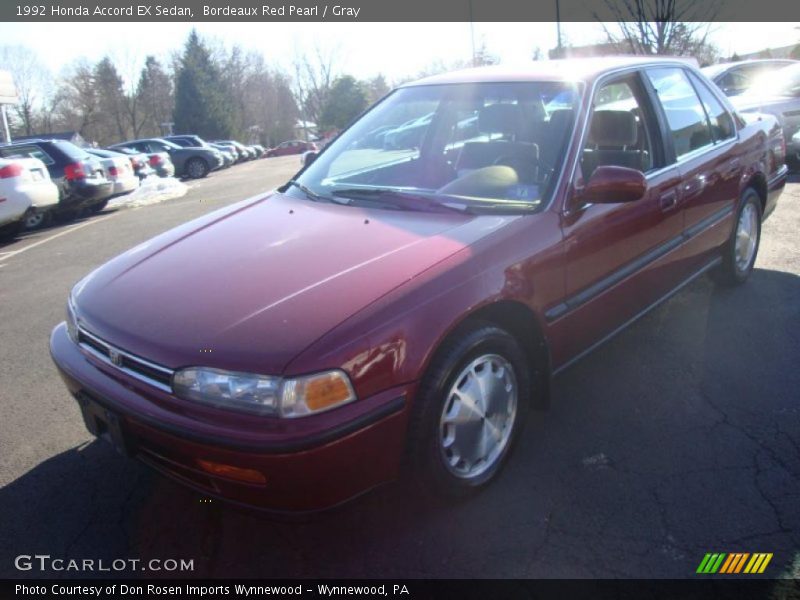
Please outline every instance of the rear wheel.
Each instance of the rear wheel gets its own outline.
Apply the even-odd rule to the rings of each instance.
[[[723,285],[737,285],[745,282],[752,270],[756,259],[760,242],[761,228],[761,198],[753,188],[748,188],[743,195],[736,216],[736,223],[730,238],[723,248],[723,263],[713,272],[714,280]]]
[[[489,324],[468,327],[451,337],[438,352],[420,385],[411,418],[409,441],[409,451],[414,475],[427,489],[451,497],[467,496],[486,485],[500,472],[524,423],[531,396],[531,378],[525,355],[513,337],[503,330]]]
[[[34,208],[29,208],[24,217],[24,225],[25,229],[30,230],[36,229],[44,226],[49,219],[49,213],[45,211],[37,210]]]
[[[89,208],[90,212],[94,214],[98,213],[104,209],[107,206],[110,199],[107,199],[99,203],[93,205]]]
[[[186,165],[186,172],[187,176],[194,179],[203,178],[209,173],[210,169],[206,161],[201,158],[191,158]]]

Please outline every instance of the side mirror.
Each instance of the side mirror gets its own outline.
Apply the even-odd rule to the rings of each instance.
[[[314,151],[310,151],[304,154],[304,166],[308,166],[309,165],[317,158],[318,154],[318,152]]]
[[[604,165],[596,168],[585,187],[579,193],[579,199],[583,202],[598,204],[607,204],[637,201],[643,197],[647,191],[647,182],[643,172],[634,169],[618,166]]]

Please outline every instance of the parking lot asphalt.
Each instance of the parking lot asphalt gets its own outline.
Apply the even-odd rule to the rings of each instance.
[[[192,183],[186,197],[147,207],[111,212],[68,226],[43,230],[0,249],[0,577],[109,576],[105,573],[18,571],[13,559],[22,554],[81,559],[193,559],[193,577],[499,577],[691,577],[706,552],[774,552],[765,576],[800,575],[800,243],[800,183],[790,183],[775,214],[764,225],[761,252],[750,282],[736,289],[718,289],[704,277],[554,380],[551,410],[534,413],[507,468],[493,486],[471,500],[449,505],[423,498],[401,482],[385,486],[335,511],[286,521],[213,503],[121,456],[86,432],[76,405],[63,387],[48,354],[48,332],[62,319],[68,290],[79,278],[111,257],[156,234],[216,208],[269,189],[287,179],[298,168],[297,156],[247,163]],[[177,575],[150,571],[143,576]]]

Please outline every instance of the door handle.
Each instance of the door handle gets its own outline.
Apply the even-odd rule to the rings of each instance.
[[[659,205],[661,210],[665,212],[672,209],[677,205],[678,201],[677,194],[675,191],[671,191],[664,194],[660,196],[659,201]]]

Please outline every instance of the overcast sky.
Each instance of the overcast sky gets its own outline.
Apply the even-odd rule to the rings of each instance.
[[[205,36],[215,38],[229,45],[234,43],[263,53],[268,60],[289,69],[296,51],[318,45],[324,49],[338,48],[340,70],[360,78],[382,73],[391,81],[415,74],[438,59],[446,63],[471,57],[470,23],[330,23],[0,23],[0,44],[25,45],[35,50],[50,69],[57,73],[67,64],[82,56],[95,62],[108,53],[135,73],[148,53],[163,57],[180,48],[191,28],[195,27]],[[528,61],[537,46],[544,54],[556,45],[556,23],[476,23],[473,30],[476,43],[484,41],[488,50],[506,63]],[[735,52],[741,54],[800,42],[800,23],[719,23],[712,25],[711,39],[725,55]],[[561,31],[570,44],[579,45],[603,41],[604,35],[598,23],[564,23]]]

